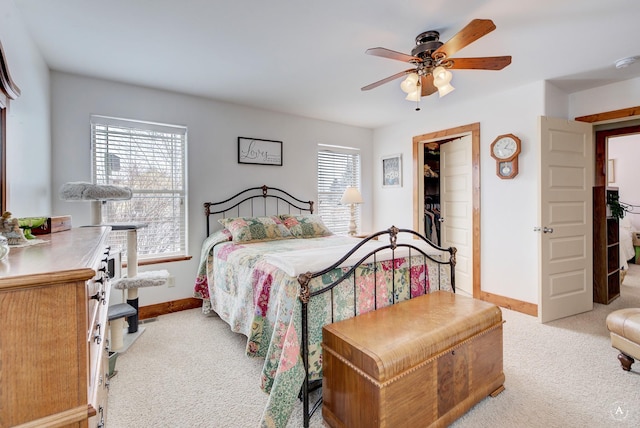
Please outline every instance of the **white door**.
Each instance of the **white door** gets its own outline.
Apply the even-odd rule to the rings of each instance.
[[[594,170],[594,150],[591,124],[547,117],[541,117],[539,121],[540,135],[539,225],[539,259],[540,273],[538,317],[542,323],[592,310],[593,306],[592,214],[592,193]]]
[[[470,134],[440,145],[440,178],[441,206],[441,246],[446,247],[453,246],[457,248],[457,262],[455,270],[456,278],[456,291],[473,297],[473,194],[472,171],[472,147]]]

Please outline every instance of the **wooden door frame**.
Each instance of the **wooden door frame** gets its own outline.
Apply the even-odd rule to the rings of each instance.
[[[607,139],[612,136],[618,136],[638,133],[637,126],[622,126],[614,128],[595,132],[595,169],[594,186],[607,186],[606,176],[607,160]],[[640,117],[640,106],[637,106],[618,110],[577,117],[573,120],[594,124],[602,122],[610,122],[614,123],[637,119]]]
[[[421,159],[419,150],[423,148],[423,143],[441,140],[451,140],[452,137],[470,135],[472,146],[472,185],[473,189],[472,212],[472,224],[473,238],[472,251],[474,260],[472,268],[473,294],[473,298],[482,298],[481,286],[480,263],[480,122],[420,135],[413,137],[413,188],[415,191],[413,193],[413,220],[414,230],[419,230],[421,219],[419,211],[419,197],[417,189],[421,188],[418,179],[423,175],[423,165],[419,165]]]
[[[537,316],[537,305],[527,302],[483,291],[481,287],[481,238],[480,219],[481,211],[480,203],[481,199],[480,184],[480,122],[472,124],[420,135],[413,137],[413,186],[415,190],[413,195],[414,217],[414,229],[419,230],[421,218],[418,211],[419,204],[418,199],[419,179],[423,173],[423,166],[419,164],[419,151],[422,143],[432,141],[449,140],[456,136],[471,135],[472,143],[472,182],[473,190],[472,213],[473,247],[472,251],[474,259],[472,269],[473,297],[482,300],[490,302],[499,306],[533,316]]]
[[[606,130],[600,130],[595,132],[595,177],[594,186],[607,186],[607,171],[608,147],[607,143],[609,138],[627,135],[640,134],[640,125],[636,125],[632,126],[628,126]]]
[[[607,186],[607,161],[608,157],[607,142],[610,137],[627,135],[640,133],[640,126],[635,125],[631,126],[626,126],[622,125],[619,127],[595,132],[594,144],[595,156],[594,186]],[[578,117],[573,120],[594,124],[601,122],[610,122],[614,123],[619,122],[623,124],[625,121],[638,119],[640,116],[640,106]],[[593,200],[594,210],[597,212],[605,212],[606,200]]]
[[[4,213],[8,208],[6,202],[7,197],[6,168],[6,136],[7,118],[6,111],[9,106],[9,101],[17,98],[21,93],[21,91],[12,79],[10,73],[2,44],[0,41],[0,214]]]

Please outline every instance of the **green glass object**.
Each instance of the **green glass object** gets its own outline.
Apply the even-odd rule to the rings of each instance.
[[[37,239],[31,232],[32,227],[33,228],[42,226],[46,222],[47,218],[45,217],[30,217],[26,218],[19,218],[18,220],[19,228],[23,229],[24,235],[26,239]]]

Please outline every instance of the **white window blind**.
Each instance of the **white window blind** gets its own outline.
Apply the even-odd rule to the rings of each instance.
[[[357,149],[331,147],[320,145],[318,152],[318,212],[329,229],[335,233],[340,234],[348,234],[350,218],[350,206],[340,204],[340,200],[346,188],[352,186],[360,189],[360,178],[361,172],[360,155]],[[360,205],[356,205],[356,224],[360,226]]]
[[[127,201],[109,201],[101,205],[102,223],[146,223],[149,225],[138,230],[138,257],[142,259],[186,255],[186,147],[187,127],[159,124],[98,116],[91,116],[91,134],[94,183],[124,186],[132,188],[133,198]],[[126,232],[112,232],[110,238],[112,249],[123,252],[126,258]]]

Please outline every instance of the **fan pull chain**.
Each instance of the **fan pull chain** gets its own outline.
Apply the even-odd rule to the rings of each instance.
[[[420,101],[422,96],[421,93],[422,93],[421,88],[421,81],[422,79],[419,75],[417,83],[416,84],[417,95],[416,102],[416,106],[415,111],[420,111]]]

